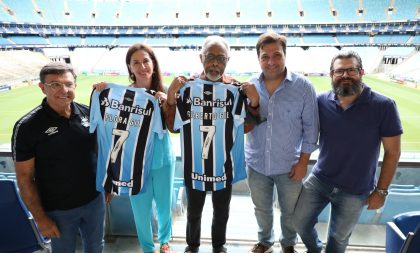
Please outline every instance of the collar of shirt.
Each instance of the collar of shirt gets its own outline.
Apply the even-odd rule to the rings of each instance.
[[[283,82],[283,85],[279,85],[273,94],[277,92],[285,86],[292,85],[293,83],[293,78],[292,73],[285,68],[286,74],[286,75],[282,82]],[[264,91],[267,96],[268,94],[268,92],[265,86],[264,75],[264,74],[262,71],[257,78],[258,80],[258,85],[265,87],[263,88],[265,89],[260,89],[260,91]],[[262,88],[261,86],[260,88]]]
[[[61,116],[48,105],[47,100],[45,97],[42,101],[42,106],[45,110],[48,115],[55,118],[61,118]],[[77,106],[76,107],[73,101],[71,104],[71,113],[70,118],[81,114],[81,112]]]

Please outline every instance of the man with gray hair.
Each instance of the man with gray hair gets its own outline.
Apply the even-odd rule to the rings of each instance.
[[[229,60],[229,47],[225,39],[219,36],[210,36],[205,39],[200,55],[200,59],[204,69],[199,78],[191,79],[181,76],[174,79],[168,91],[167,106],[168,107],[167,124],[170,130],[181,130],[182,152],[184,171],[184,180],[188,202],[187,211],[187,219],[186,240],[188,245],[185,250],[186,253],[198,252],[200,244],[201,224],[202,213],[207,191],[212,192],[213,212],[213,218],[211,230],[213,253],[224,253],[228,251],[224,246],[226,242],[226,228],[229,216],[229,209],[232,191],[232,184],[246,177],[244,157],[244,121],[246,107],[252,115],[258,115],[259,97],[254,85],[248,83],[240,84],[230,77],[224,75],[226,65]]]
[[[391,99],[375,92],[361,80],[364,73],[361,57],[353,51],[339,53],[332,59],[330,69],[330,76],[332,80],[332,91],[318,95],[318,102],[320,125],[320,151],[317,162],[313,167],[312,172],[304,182],[302,192],[297,203],[293,219],[296,230],[310,253],[318,253],[322,251],[322,243],[319,239],[315,226],[317,222],[317,218],[326,205],[331,204],[331,212],[325,253],[344,253],[353,230],[365,205],[370,209],[377,209],[383,206],[389,187],[397,166],[400,154],[400,138],[403,131],[395,102]],[[381,144],[383,145],[384,153],[379,179],[375,181],[375,176]]]

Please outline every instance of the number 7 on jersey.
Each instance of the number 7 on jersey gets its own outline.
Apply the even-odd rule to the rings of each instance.
[[[213,125],[208,126],[200,125],[200,131],[203,132],[207,132],[207,135],[204,141],[204,143],[202,149],[202,159],[208,159],[208,154],[211,143],[215,134],[216,129],[217,128]]]

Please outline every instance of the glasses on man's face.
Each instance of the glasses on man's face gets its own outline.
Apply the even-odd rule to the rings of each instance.
[[[345,69],[338,69],[332,70],[333,75],[336,76],[340,77],[344,75],[344,73],[348,73],[346,74],[350,76],[355,76],[359,74],[359,68],[349,68]]]
[[[205,56],[205,61],[208,62],[212,62],[216,60],[219,63],[224,64],[228,61],[228,57],[224,56],[225,55],[217,55],[217,56],[212,54],[208,54],[206,55]]]
[[[55,82],[51,82],[49,83],[45,83],[43,84],[49,87],[53,90],[57,90],[61,89],[65,87],[68,89],[74,89],[76,85],[75,83],[71,82],[65,83]]]

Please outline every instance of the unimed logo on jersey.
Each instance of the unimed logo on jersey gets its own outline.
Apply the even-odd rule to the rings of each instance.
[[[195,106],[199,106],[203,107],[205,106],[221,108],[232,105],[232,99],[224,100],[219,99],[213,100],[206,100],[202,99],[199,97],[190,97],[187,102]]]
[[[116,109],[120,111],[126,111],[124,112],[139,114],[137,115],[151,116],[152,112],[152,108],[146,109],[141,107],[137,105],[133,106],[125,105],[119,102],[118,100],[112,99],[109,102],[109,99],[105,97],[101,102],[101,106],[109,107],[113,109]]]

